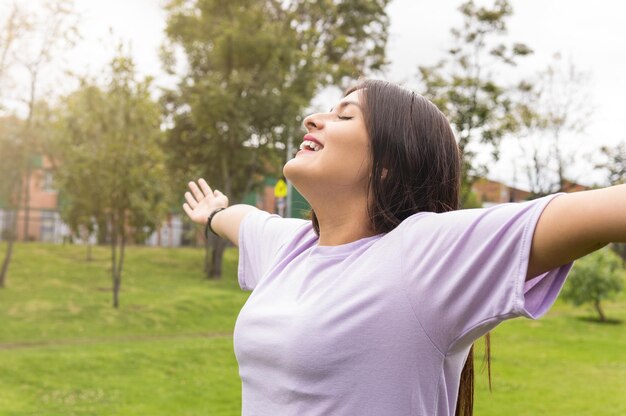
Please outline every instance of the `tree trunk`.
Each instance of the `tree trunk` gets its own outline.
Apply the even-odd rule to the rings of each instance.
[[[600,300],[595,300],[594,303],[594,307],[599,316],[600,323],[601,322],[606,322],[606,318],[604,313],[601,307]]]
[[[211,268],[209,271],[209,278],[218,279],[222,278],[222,264],[223,256],[226,246],[226,241],[221,238],[215,238],[213,244],[211,264]]]
[[[211,236],[205,245],[205,256],[204,269],[207,279],[220,279],[222,275],[222,263],[224,251],[226,247],[226,240],[216,236]]]
[[[257,168],[258,157],[258,152],[252,152],[251,158],[250,162],[248,166],[247,175],[248,180],[246,182],[243,192],[244,197],[251,191],[254,183],[254,178],[256,174]]]
[[[79,227],[79,235],[84,242],[85,242],[87,247],[86,256],[86,261],[90,262],[93,260],[92,253],[92,245],[89,240],[90,240],[89,236],[90,238],[91,233],[88,228],[84,227]]]
[[[211,251],[212,253],[212,239],[207,239],[204,244],[205,250],[204,265],[204,269],[203,269],[208,279],[209,277],[210,279],[211,262],[212,256]]]
[[[16,222],[16,215],[15,212],[12,216],[12,221],[8,236],[8,243],[7,248],[2,266],[0,273],[0,288],[5,287],[5,283],[8,272],[8,268],[12,258],[12,254],[15,237],[15,233],[14,231]]]
[[[17,233],[17,224],[18,210],[15,210],[11,215],[10,225],[9,229],[8,238],[8,243],[7,248],[0,273],[0,288],[5,287],[9,266],[12,259],[13,246],[16,239]]]
[[[113,223],[113,229],[112,246],[113,250],[112,257],[112,264],[113,272],[112,270],[113,284],[113,305],[117,310],[119,307],[119,292],[121,287],[122,273],[124,261],[126,240],[125,227],[126,223],[124,214],[120,214],[118,219],[119,224]],[[118,258],[116,251],[119,246],[119,256]],[[120,235],[118,235],[118,225],[120,228]]]
[[[115,275],[113,278],[113,306],[115,309],[119,309],[119,291],[121,283],[119,276]]]
[[[222,275],[222,270],[223,256],[226,246],[226,240],[223,239],[217,236],[212,236],[210,240],[207,242],[205,254],[205,270],[208,279],[220,279]],[[224,187],[223,190],[225,194],[231,197],[231,201],[235,200],[232,196],[232,180],[229,174],[229,168],[227,158],[223,157],[221,165],[222,181]],[[212,247],[209,255],[209,245]]]
[[[224,187],[223,191],[229,198],[233,198],[232,191],[232,180],[229,173],[229,169],[228,162],[225,157],[221,159],[221,164],[222,182]]]
[[[30,161],[27,159],[27,163],[25,179],[24,200],[23,202],[24,210],[24,216],[23,237],[23,241],[29,241],[29,228],[30,206],[30,184],[31,172]]]
[[[106,220],[106,216],[102,215],[102,216],[96,219],[98,228],[97,237],[97,243],[100,244],[105,244],[109,242],[108,239],[110,237],[108,232],[108,228]]]
[[[112,284],[113,296],[113,307],[118,309],[119,303],[118,294],[119,288],[119,284],[116,273],[117,269],[117,234],[115,230],[115,225],[113,225],[114,229],[113,234],[111,237],[111,273],[113,285]]]
[[[117,262],[113,259],[114,267],[112,274],[113,284],[113,307],[117,309],[119,308],[119,292],[121,287],[121,283],[122,267],[124,255],[124,248],[125,244],[123,240],[120,243],[115,245],[114,251],[118,251],[117,250],[119,246],[119,259]],[[114,259],[118,256],[114,255]]]
[[[30,96],[28,106],[28,116],[27,116],[24,140],[25,144],[24,154],[25,172],[24,202],[24,207],[25,215],[24,220],[23,241],[29,241],[29,228],[30,206],[30,182],[32,173],[31,170],[31,157],[30,149],[34,144],[31,134],[32,134],[32,126],[35,108],[37,83],[38,77],[39,65],[33,68],[28,67],[31,75]],[[21,201],[18,200],[18,209]]]

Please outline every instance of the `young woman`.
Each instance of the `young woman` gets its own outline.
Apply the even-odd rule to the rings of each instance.
[[[626,241],[626,185],[572,194],[558,194],[523,203],[502,204],[488,209],[459,210],[460,154],[451,129],[444,115],[428,99],[388,82],[368,80],[351,90],[330,112],[311,115],[303,121],[307,132],[297,155],[284,166],[284,174],[312,205],[312,221],[280,218],[247,205],[228,206],[228,198],[202,180],[190,183],[183,208],[193,221],[210,226],[211,230],[240,247],[239,280],[242,289],[253,291],[238,317],[233,338],[242,381],[243,416],[339,415],[380,416],[471,414],[471,388],[460,389],[461,375],[473,342],[504,320],[520,316],[536,318],[544,314],[556,298],[573,261],[611,242]]]

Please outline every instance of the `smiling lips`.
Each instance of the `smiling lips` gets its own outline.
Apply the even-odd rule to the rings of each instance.
[[[323,149],[323,145],[315,138],[311,135],[305,135],[303,139],[303,141],[300,146],[300,150],[304,150],[313,151],[315,152],[320,150]]]

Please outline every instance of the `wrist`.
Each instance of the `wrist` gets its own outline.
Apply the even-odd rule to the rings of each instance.
[[[215,216],[220,212],[228,208],[229,207],[220,207],[215,209],[211,212],[207,218],[204,235],[205,233],[205,238],[207,239],[209,238],[208,233],[209,231],[215,235],[219,237],[219,236],[215,231],[212,226],[212,222]]]

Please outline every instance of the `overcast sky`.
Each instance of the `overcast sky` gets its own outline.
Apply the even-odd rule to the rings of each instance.
[[[555,52],[560,52],[580,69],[591,73],[592,78],[588,87],[595,108],[585,138],[574,142],[588,150],[601,144],[613,144],[626,139],[623,97],[626,93],[626,2],[613,0],[513,0],[514,14],[508,22],[510,40],[525,42],[535,51],[534,55],[508,75],[528,75],[545,67]],[[157,50],[163,39],[165,16],[158,0],[74,0],[82,17],[81,30],[84,40],[68,57],[66,65],[79,72],[96,74],[113,55],[115,39],[128,42],[141,74],[156,76],[157,84],[166,85],[170,82],[161,71]],[[418,65],[431,65],[443,57],[451,41],[450,28],[460,23],[460,13],[456,10],[461,0],[393,0],[388,10],[391,22],[388,55],[391,64],[386,77],[390,80],[404,83],[408,86],[415,86]],[[515,146],[509,145],[504,148],[501,162],[493,166],[492,178],[511,182],[510,160],[516,157]],[[337,98],[332,94],[326,94],[315,101],[325,109]],[[585,179],[588,167],[581,161],[577,174],[582,183],[594,181]],[[32,3],[39,0],[25,0]]]
[[[508,22],[510,40],[525,42],[536,52],[514,71],[523,76],[544,68],[550,61],[555,52],[559,52],[574,63],[578,69],[590,73],[591,78],[587,87],[594,108],[585,137],[571,137],[570,144],[582,147],[572,173],[581,183],[589,184],[602,180],[598,174],[591,174],[587,154],[601,145],[612,144],[626,140],[624,98],[626,91],[626,2],[610,0],[513,0],[514,14]],[[390,78],[406,80],[410,83],[414,79],[416,66],[435,62],[450,43],[449,28],[461,21],[456,9],[461,2],[450,0],[427,1],[419,0],[394,0],[389,9],[392,34],[389,45],[389,56],[392,62]],[[503,148],[501,160],[492,169],[491,177],[510,183],[512,179],[511,163],[519,157],[518,144],[508,143]],[[518,172],[517,182],[521,186],[525,185]]]

